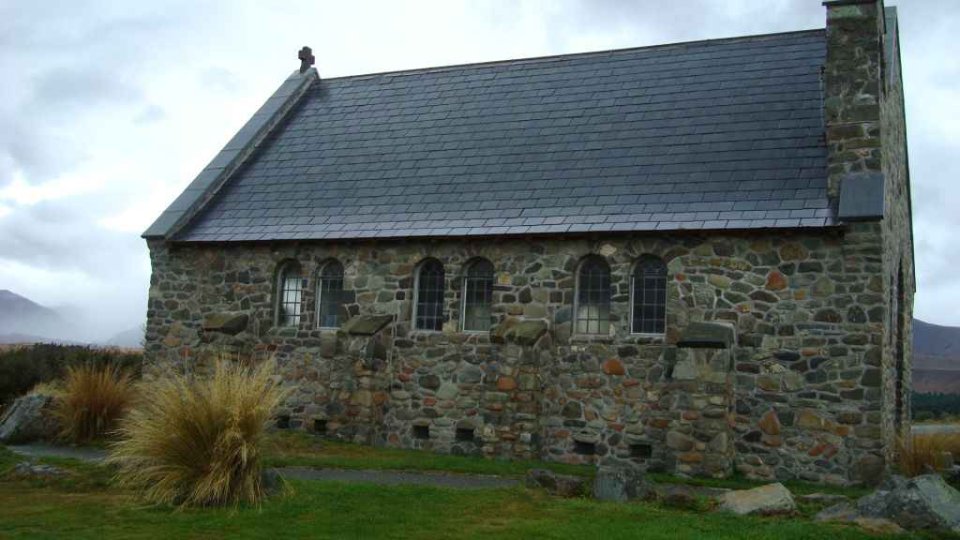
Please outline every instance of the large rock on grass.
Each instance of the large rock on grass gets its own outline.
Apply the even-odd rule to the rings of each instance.
[[[578,497],[587,494],[587,480],[581,477],[570,475],[559,474],[549,470],[541,469],[533,469],[527,472],[525,484],[526,482],[527,487],[544,489],[554,495],[565,497]]]
[[[790,491],[778,482],[751,489],[733,491],[720,495],[717,499],[720,504],[719,510],[733,513],[739,515],[767,515],[790,514],[797,511],[797,506]]]
[[[905,529],[914,530],[936,530],[960,533],[960,492],[950,486],[938,475],[931,474],[908,479],[898,476],[891,477],[875,492],[860,499],[857,504],[858,511],[863,517],[890,519]]]
[[[643,473],[638,469],[623,467],[601,467],[598,471],[593,483],[593,498],[600,500],[623,502],[635,499],[643,499],[655,496],[652,485],[644,479]]]
[[[29,394],[16,399],[0,418],[0,443],[7,444],[14,444],[25,443],[37,440],[52,440],[57,436],[58,425],[52,413],[53,397],[48,395],[34,394]]]

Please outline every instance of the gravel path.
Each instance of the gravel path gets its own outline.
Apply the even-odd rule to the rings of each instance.
[[[461,489],[484,489],[512,487],[520,484],[519,480],[494,476],[448,474],[444,473],[367,470],[332,469],[319,469],[299,467],[287,467],[274,469],[283,477],[295,479],[374,483],[382,485],[414,485]]]
[[[462,489],[483,489],[511,487],[521,484],[517,479],[483,475],[464,475],[435,472],[418,472],[336,469],[324,469],[301,467],[286,467],[273,469],[283,477],[295,479],[373,483],[383,485],[415,485]],[[7,446],[11,451],[27,457],[50,457],[71,458],[88,462],[102,462],[107,454],[105,450],[94,448],[88,448],[32,444]]]
[[[13,445],[5,447],[14,452],[29,457],[47,457],[70,458],[88,462],[98,462],[102,461],[106,458],[107,454],[105,450],[97,448],[60,446],[36,444],[28,445]]]

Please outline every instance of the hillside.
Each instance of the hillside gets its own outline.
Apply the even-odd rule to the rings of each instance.
[[[8,290],[0,290],[0,335],[12,336],[19,335],[29,336],[38,339],[52,339],[69,334],[68,323],[54,310],[40,305],[26,298]]]
[[[936,325],[913,319],[913,387],[915,391],[923,393],[960,393],[960,328],[947,326]]]

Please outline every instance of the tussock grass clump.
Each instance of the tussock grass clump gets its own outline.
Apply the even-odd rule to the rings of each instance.
[[[899,440],[897,445],[898,455],[898,464],[902,474],[911,477],[937,471],[942,454],[949,451],[955,459],[960,459],[960,433],[955,432],[949,433],[932,433],[914,434]]]
[[[115,366],[105,365],[84,364],[68,367],[62,385],[47,384],[41,391],[51,392],[55,397],[53,412],[60,425],[62,437],[75,443],[84,443],[99,439],[113,430],[117,422],[125,413],[133,399],[133,386],[130,374]]]
[[[275,365],[272,361],[263,362],[258,367],[249,368],[222,359],[216,365],[213,374],[207,377],[192,377],[171,371],[141,385],[139,402],[122,421],[119,428],[120,439],[111,446],[110,462],[119,466],[118,477],[120,485],[138,489],[147,500],[154,503],[190,506],[215,506],[259,503],[264,495],[261,472],[261,447],[266,424],[285,394],[272,377]]]

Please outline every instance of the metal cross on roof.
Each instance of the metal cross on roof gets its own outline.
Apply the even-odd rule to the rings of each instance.
[[[299,70],[300,73],[304,73],[311,66],[315,63],[315,58],[310,47],[304,46],[298,53],[298,58],[301,62]]]

